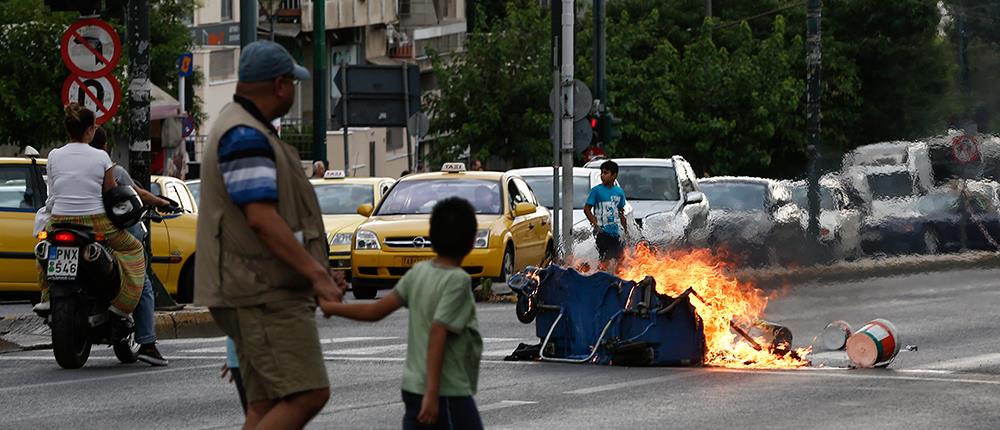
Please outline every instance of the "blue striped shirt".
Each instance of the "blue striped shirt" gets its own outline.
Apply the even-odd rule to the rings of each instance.
[[[233,203],[239,206],[257,202],[278,200],[276,166],[273,150],[266,136],[256,129],[245,126],[236,126],[225,133],[220,140],[219,149],[219,166],[227,190]]]

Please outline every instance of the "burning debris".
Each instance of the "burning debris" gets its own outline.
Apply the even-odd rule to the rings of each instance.
[[[811,351],[807,348],[793,349],[791,332],[788,328],[762,320],[768,299],[763,292],[726,274],[722,263],[707,250],[697,250],[685,253],[659,253],[641,245],[619,265],[616,276],[601,272],[586,276],[574,270],[553,266],[543,269],[530,268],[512,279],[510,286],[518,296],[517,317],[526,324],[537,319],[536,333],[543,342],[538,348],[537,358],[553,361],[640,365],[658,365],[699,364],[735,368],[794,368],[809,365],[804,357]],[[520,347],[514,356],[523,357],[526,349]],[[531,356],[530,346],[526,355]]]

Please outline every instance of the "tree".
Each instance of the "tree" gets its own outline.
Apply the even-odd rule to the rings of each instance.
[[[506,16],[490,25],[491,32],[470,33],[466,42],[466,52],[447,64],[441,56],[434,55],[434,73],[440,85],[440,94],[430,97],[431,133],[439,136],[435,144],[431,163],[452,160],[471,147],[471,158],[504,160],[508,167],[520,167],[542,162],[551,153],[548,132],[552,116],[548,108],[548,96],[551,85],[548,14],[539,7],[536,0],[516,0],[507,3]],[[486,18],[483,11],[479,10],[480,23]]]
[[[45,7],[42,0],[8,0],[0,10],[0,49],[5,55],[0,60],[0,73],[7,77],[30,77],[30,79],[6,79],[0,83],[0,100],[8,106],[8,114],[0,117],[0,136],[8,143],[39,148],[63,141],[65,137],[61,126],[63,114],[61,97],[62,85],[69,73],[62,62],[59,52],[60,38],[67,26],[78,18],[78,13],[70,12],[52,13]],[[179,53],[189,50],[192,45],[189,33],[181,18],[195,7],[195,0],[153,0],[150,5],[151,38],[150,65],[152,83],[176,94],[176,58]],[[123,105],[114,120],[106,125],[112,132],[124,128],[122,119],[127,111]],[[123,48],[123,54],[114,73],[124,83],[124,73],[128,60],[127,48]],[[108,20],[125,40],[123,22],[112,14]],[[202,118],[199,100],[195,100],[194,106],[187,107],[198,123]],[[192,79],[195,86],[202,79],[199,75]]]

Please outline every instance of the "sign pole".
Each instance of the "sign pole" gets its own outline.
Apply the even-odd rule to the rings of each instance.
[[[186,111],[185,104],[185,76],[181,75],[179,78],[179,86],[178,90],[179,96],[179,113],[182,114]]]
[[[326,40],[325,7],[326,1],[313,1],[313,39],[314,75],[312,80],[313,86],[313,138],[311,151],[313,160],[323,160],[329,166],[327,159],[327,139],[329,92],[327,87],[330,83],[329,66],[327,59]],[[345,150],[345,172],[348,171],[346,164],[346,147]]]
[[[553,153],[552,170],[552,177],[553,215],[555,219],[552,223],[553,227],[553,239],[561,252],[557,251],[557,255],[561,256],[570,251],[562,246],[560,231],[562,225],[556,225],[559,223],[561,206],[560,197],[559,171],[560,161],[561,127],[557,126],[556,130],[551,139]],[[560,70],[561,61],[560,24],[562,5],[561,0],[554,0],[550,2],[551,38],[552,72],[553,88],[559,88]],[[553,121],[558,124],[560,116],[557,105]]]
[[[808,184],[807,196],[808,202],[808,237],[817,242],[819,237],[820,191],[819,179],[820,175],[818,167],[820,154],[819,149],[821,142],[821,118],[820,114],[821,104],[821,16],[822,0],[808,0],[807,5],[807,132]]]
[[[562,88],[561,107],[561,154],[562,174],[561,183],[562,193],[561,197],[562,215],[560,219],[561,223],[561,238],[565,255],[572,255],[572,238],[573,178],[573,155],[574,145],[573,141],[574,103],[574,48],[575,4],[574,0],[562,0],[562,9],[561,20],[562,36],[561,40],[562,46],[561,55],[562,59],[560,83]]]
[[[406,126],[404,127],[406,140],[408,163],[409,169],[412,173],[416,171],[416,166],[414,162],[413,150],[410,133],[409,124],[410,112],[409,105],[410,101],[408,84],[407,63],[403,62],[401,67],[402,73],[404,100],[404,114],[407,119]]]
[[[130,175],[142,188],[149,189],[150,177],[150,98],[151,84],[149,76],[149,6],[145,0],[129,0],[127,29],[129,46],[129,57],[128,98],[129,102],[128,129],[130,145]]]
[[[342,90],[343,138],[344,170],[345,172],[349,171],[349,139],[348,114],[347,77],[349,65],[345,64],[342,67],[342,73],[341,80],[343,91]]]

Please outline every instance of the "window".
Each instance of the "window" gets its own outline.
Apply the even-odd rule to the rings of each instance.
[[[502,213],[501,196],[502,187],[500,182],[472,179],[430,179],[428,180],[410,180],[397,182],[380,205],[376,215],[430,214],[437,201],[450,197],[460,197],[470,202],[473,206],[477,214],[489,214],[498,215]]]
[[[34,187],[31,186],[30,173],[30,169],[26,166],[19,166],[15,167],[5,167],[0,170],[0,210],[9,211],[14,211],[33,212],[36,208],[36,199]]]
[[[399,150],[403,149],[405,137],[405,129],[401,128],[393,128],[387,128],[386,147],[387,151],[392,151]]]
[[[534,196],[530,187],[523,180],[515,178],[514,180],[522,197],[524,198],[524,201],[532,204],[538,207],[538,203]]]
[[[411,11],[411,0],[399,0],[398,11],[398,15],[401,17],[405,17],[410,15]]]
[[[181,186],[177,184],[172,183],[170,187],[173,192],[172,194],[177,195],[179,198],[178,202],[183,209],[187,211],[192,213],[196,212],[195,206],[193,202],[189,193]]]
[[[329,215],[356,214],[359,206],[365,204],[374,204],[374,197],[371,185],[363,184],[339,184],[335,185],[316,185],[315,189],[322,214]]]
[[[520,192],[513,180],[509,180],[507,185],[508,191],[509,205],[512,213],[518,203],[526,202],[527,200]]]
[[[233,18],[233,0],[221,0],[221,12],[220,17],[222,21],[231,21]]]
[[[618,181],[625,193],[628,200],[672,201],[679,200],[678,182],[675,170],[672,166],[620,166]]]
[[[210,81],[220,81],[234,78],[235,67],[234,69],[234,49],[223,49],[210,52],[209,61],[209,75]]]

